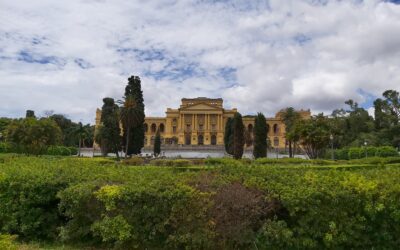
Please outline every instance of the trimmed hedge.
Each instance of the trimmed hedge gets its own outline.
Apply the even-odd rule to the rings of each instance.
[[[399,154],[397,150],[393,147],[389,146],[382,146],[380,147],[359,147],[347,148],[335,150],[335,159],[338,160],[344,160],[359,159],[367,157],[395,157],[399,156]]]
[[[245,163],[231,159],[207,160],[217,166],[199,171],[177,171],[173,168],[146,167],[124,168],[107,159],[88,159],[68,157],[28,157],[18,156],[0,163],[0,234],[15,234],[23,240],[35,240],[62,241],[66,243],[84,243],[101,248],[140,249],[355,249],[396,249],[400,243],[400,166],[398,158],[376,158],[353,160],[363,161],[379,159],[388,163],[383,169],[380,165],[346,165],[339,171],[340,165],[310,166],[302,164],[283,168],[278,164],[254,164],[250,167]]]

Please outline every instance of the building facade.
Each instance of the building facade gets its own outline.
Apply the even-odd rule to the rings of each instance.
[[[166,117],[145,117],[145,147],[151,147],[154,143],[156,132],[160,131],[162,145],[166,146],[171,145],[224,145],[224,131],[226,122],[228,118],[233,117],[237,110],[236,108],[230,109],[224,109],[223,105],[223,101],[220,97],[215,99],[211,98],[200,97],[196,98],[182,98],[180,107],[176,109],[167,108]],[[267,118],[268,138],[271,144],[275,148],[285,148],[286,144],[285,133],[285,126],[282,120],[282,110],[272,118]],[[248,144],[250,147],[252,141],[255,116],[243,116],[243,122],[245,127]],[[311,115],[310,110],[300,110],[298,111],[303,119],[308,119]],[[98,109],[96,113],[96,125],[100,125],[101,110]]]

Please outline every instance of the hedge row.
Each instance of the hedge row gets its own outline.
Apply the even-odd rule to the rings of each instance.
[[[60,156],[77,155],[79,150],[75,147],[55,146],[49,146],[49,147],[42,150],[41,154],[44,155],[60,155]],[[23,148],[19,147],[16,145],[12,145],[4,142],[0,142],[0,153],[20,153],[24,154],[26,152]]]
[[[18,234],[21,239],[44,239],[69,243],[85,243],[104,248],[137,249],[348,249],[396,249],[400,243],[400,182],[400,164],[384,167],[355,168],[351,171],[330,169],[326,165],[324,170],[307,167],[287,168],[259,165],[248,167],[246,162],[227,159],[214,160],[208,159],[208,163],[225,164],[223,168],[212,168],[206,171],[186,172],[176,172],[173,168],[151,167],[122,168],[111,161],[102,159],[59,158],[49,157],[20,157],[0,162],[0,234]]]
[[[399,156],[399,152],[393,147],[389,146],[383,146],[379,147],[359,147],[347,148],[335,150],[335,159],[340,160],[345,160],[358,159],[372,157],[394,157]]]

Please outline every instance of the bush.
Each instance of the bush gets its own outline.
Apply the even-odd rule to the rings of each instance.
[[[70,151],[69,147],[59,146],[51,146],[47,148],[47,155],[52,155],[67,156],[71,155],[71,151]]]
[[[349,149],[347,148],[342,148],[344,149],[339,149],[335,150],[335,159],[338,160],[348,160],[349,158]]]
[[[189,166],[191,162],[188,160],[178,159],[173,161],[173,166],[176,167],[187,167]]]
[[[76,147],[68,147],[71,153],[71,155],[77,155],[78,153],[78,148]]]
[[[10,153],[11,151],[11,145],[5,142],[0,142],[0,153]]]
[[[399,154],[397,150],[393,147],[389,146],[381,146],[383,147],[378,147],[376,151],[376,156],[381,157],[392,157],[399,156]]]
[[[151,160],[150,163],[150,165],[159,166],[164,166],[165,164],[165,160],[161,159],[154,159],[156,160]]]
[[[125,165],[137,166],[141,166],[144,165],[144,159],[140,157],[131,157],[133,158],[129,158],[122,161]]]
[[[18,247],[14,242],[16,238],[16,236],[15,236],[0,234],[0,249],[5,250],[17,250],[18,248]]]
[[[348,151],[348,159],[358,159],[362,158],[362,156],[363,150],[360,148],[350,148]]]

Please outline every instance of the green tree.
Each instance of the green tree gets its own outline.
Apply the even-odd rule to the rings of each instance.
[[[4,140],[5,136],[5,132],[8,126],[12,121],[12,119],[3,117],[1,117],[0,120],[0,141]]]
[[[296,132],[300,137],[300,142],[309,158],[314,159],[320,157],[329,145],[330,141],[331,128],[329,119],[322,114],[318,114],[320,115],[315,116],[310,119],[306,120],[301,120],[297,122],[294,128]]]
[[[236,112],[233,119],[233,155],[235,159],[241,159],[243,154],[245,141],[244,134],[244,125],[243,123],[241,114],[238,112]]]
[[[11,143],[16,150],[22,153],[33,154],[37,155],[41,154],[45,152],[48,146],[60,144],[61,140],[61,130],[53,120],[45,118],[38,120],[34,118],[26,118],[12,121],[7,128],[6,133],[6,140]]]
[[[26,118],[36,118],[35,114],[33,110],[26,110]]]
[[[130,146],[133,144],[129,142],[132,140],[131,131],[135,128],[135,124],[139,123],[140,118],[140,114],[136,108],[136,103],[135,98],[131,95],[127,95],[129,96],[124,97],[123,106],[119,109],[121,110],[120,114],[120,118],[122,122],[124,132],[125,144],[125,158],[127,158],[128,154],[133,151],[131,149],[130,151]]]
[[[119,107],[115,103],[113,98],[104,98],[103,103],[101,117],[100,122],[101,124],[97,138],[104,156],[113,151],[119,159],[119,155],[118,153],[121,147],[121,133],[119,121],[120,121],[119,116]]]
[[[129,100],[130,103],[135,105],[129,107],[131,116],[135,112],[135,122],[127,122],[127,120],[123,121],[124,142],[125,148],[129,150],[127,152],[129,155],[134,154],[139,154],[144,144],[145,133],[144,128],[144,122],[145,118],[143,93],[141,87],[141,81],[139,76],[132,76],[128,79],[128,83],[125,89],[124,99],[125,101]],[[132,121],[132,117],[130,118],[126,117],[124,118]],[[129,139],[127,134],[129,133]]]
[[[160,132],[158,128],[155,136],[154,147],[153,152],[154,150],[154,156],[156,156],[156,157],[160,155],[161,151],[161,141]]]
[[[225,125],[224,140],[225,151],[230,155],[233,155],[233,119],[229,117]]]
[[[253,155],[256,159],[262,157],[266,157],[267,155],[267,125],[265,116],[261,113],[258,113],[258,114],[255,119],[254,132],[254,144]]]
[[[91,131],[91,127],[89,124],[85,125],[83,125],[80,121],[78,124],[71,129],[71,133],[77,137],[78,139],[78,156],[81,156],[82,147],[85,139],[90,135]]]
[[[299,113],[295,111],[296,110],[292,107],[288,107],[283,111],[282,118],[285,125],[285,136],[288,142],[289,150],[289,157],[293,159],[294,155],[293,149],[296,142],[297,136],[294,130],[295,125],[300,119],[301,118]]]

